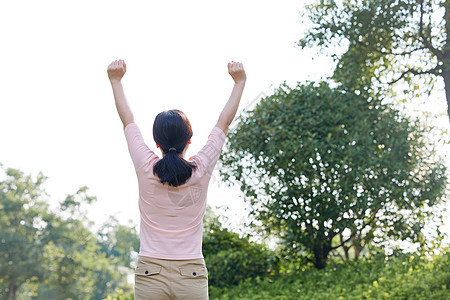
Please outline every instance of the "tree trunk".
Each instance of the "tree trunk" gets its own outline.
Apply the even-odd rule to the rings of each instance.
[[[9,284],[7,296],[6,294],[6,300],[16,300],[17,293],[18,287],[15,280],[11,280]]]
[[[354,250],[355,260],[357,260],[358,259],[363,248],[363,246],[354,244],[353,247],[354,245]]]
[[[447,102],[447,111],[449,119],[450,122],[450,62],[446,64],[444,62],[444,67],[443,65],[444,70],[442,74],[444,81],[446,98]]]
[[[443,49],[442,68],[442,76],[444,80],[445,89],[447,106],[447,111],[449,120],[450,122],[450,1],[446,0],[444,4],[445,10],[445,25],[446,39],[446,43]]]
[[[329,246],[327,243],[319,243],[321,244],[317,244],[313,247],[315,259],[314,266],[318,269],[323,269],[327,266],[326,265],[328,258],[328,254],[330,253],[331,249],[331,242]]]
[[[344,241],[344,239],[342,233],[339,234],[340,238],[340,243],[341,241],[343,251],[344,251],[345,256],[345,260],[348,261],[349,261],[349,253],[350,247],[348,247],[344,244],[342,244]]]
[[[363,248],[365,247],[366,243],[364,243],[364,238],[362,238],[362,234],[360,232],[359,234],[355,236],[352,240],[352,244],[354,252],[354,259],[356,260],[358,259]]]

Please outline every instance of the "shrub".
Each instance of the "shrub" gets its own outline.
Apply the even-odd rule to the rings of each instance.
[[[431,258],[409,255],[401,255],[397,257],[387,257],[383,255],[377,255],[371,258],[358,261],[335,264],[324,270],[313,269],[295,272],[294,274],[281,276],[273,281],[267,278],[261,280],[249,279],[244,280],[237,286],[233,288],[223,288],[211,287],[210,291],[211,299],[323,299],[441,299],[450,299],[450,253]]]
[[[205,222],[205,229],[203,239],[203,252],[208,270],[210,286],[223,287],[236,285],[243,280],[249,278],[262,278],[278,273],[278,258],[275,252],[270,250],[264,245],[255,242],[251,242],[248,237],[241,237],[236,233],[232,232],[227,229],[223,228],[216,217]]]

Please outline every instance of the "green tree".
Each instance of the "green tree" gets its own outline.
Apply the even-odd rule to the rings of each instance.
[[[58,208],[56,213],[51,210],[46,200],[47,196],[42,186],[46,179],[41,173],[34,179],[18,170],[2,168],[0,188],[0,297],[7,299],[25,298],[42,299],[103,299],[109,294],[116,293],[121,289],[127,292],[132,290],[125,279],[130,268],[131,246],[124,245],[129,242],[135,247],[137,236],[135,230],[121,225],[116,222],[107,226],[112,229],[108,234],[115,237],[115,241],[99,237],[90,230],[91,222],[87,219],[84,207],[93,202],[96,198],[89,195],[87,187],[82,187],[74,195],[68,195]],[[113,248],[114,254],[104,250]]]
[[[120,274],[122,278],[126,278],[128,273],[135,267],[131,264],[136,261],[137,254],[139,250],[139,237],[134,225],[127,226],[120,224],[116,218],[111,216],[107,222],[100,228],[97,234],[101,253],[106,257],[109,267],[116,272],[105,272],[103,268],[97,272],[95,296],[93,299],[102,299],[113,291],[119,290],[118,295],[125,291],[126,294],[131,292],[131,288],[124,284],[123,280],[118,280],[117,274]]]
[[[450,0],[367,0],[363,1],[355,0],[342,1],[326,0],[318,0],[306,7],[308,15],[312,25],[298,44],[302,47],[317,46],[325,48],[338,44],[348,46],[342,55],[334,55],[337,63],[333,78],[347,88],[357,90],[376,87],[381,88],[403,81],[409,89],[409,93],[419,95],[432,89],[436,79],[443,79],[447,101],[449,120],[450,118],[450,38],[449,32],[450,26]]]
[[[45,280],[39,284],[34,292],[35,298],[40,299],[92,299],[92,295],[96,289],[95,283],[97,279],[96,272],[106,263],[104,255],[99,255],[100,249],[95,236],[88,228],[89,224],[84,211],[80,208],[85,204],[89,204],[95,201],[95,197],[89,196],[87,187],[82,187],[74,195],[68,195],[58,208],[59,214],[54,214],[52,219],[48,223],[46,230],[49,233],[47,245],[45,249],[45,257],[47,269],[49,273]]]
[[[126,280],[127,273],[130,269],[130,244],[126,250],[125,245],[121,248],[117,246],[137,238],[135,231],[127,230],[126,226],[119,225],[116,219],[111,223],[107,222],[96,236],[90,229],[91,222],[87,219],[85,207],[97,199],[89,195],[87,187],[82,187],[74,195],[68,195],[60,205],[60,214],[53,219],[47,229],[51,234],[51,239],[46,249],[46,256],[48,267],[51,272],[44,282],[38,285],[34,293],[36,299],[103,299],[109,294],[116,292],[120,289],[127,291],[131,289]],[[111,238],[116,236],[120,241],[105,238],[105,228],[109,228],[108,234]],[[118,249],[123,251],[115,251],[114,254],[119,253],[123,257],[116,257],[107,249]]]
[[[48,242],[48,233],[45,229],[51,214],[44,199],[45,195],[42,188],[45,178],[41,173],[34,179],[18,170],[1,168],[1,176],[6,178],[0,182],[0,285],[2,286],[0,294],[7,299],[16,299],[18,290],[25,282],[41,282],[47,273],[47,268],[45,267],[44,250]]]
[[[239,186],[252,206],[252,213],[266,231],[278,234],[294,254],[309,253],[310,259],[317,268],[324,268],[330,252],[359,237],[389,237],[397,239],[410,239],[417,243],[422,237],[421,231],[431,213],[428,209],[440,203],[446,181],[444,165],[425,148],[427,144],[423,134],[426,129],[417,122],[410,122],[389,106],[364,92],[353,92],[331,88],[325,83],[312,83],[291,89],[286,84],[279,87],[272,96],[262,99],[254,109],[241,117],[235,128],[229,133],[226,148],[220,159],[223,164],[221,174],[226,181]],[[332,245],[333,238],[341,234],[346,238],[336,245]]]
[[[99,242],[102,252],[105,253],[107,258],[118,260],[118,264],[123,266],[132,267],[132,263],[135,259],[136,254],[139,252],[139,237],[134,225],[127,226],[120,224],[118,220],[115,217],[111,216],[107,222],[102,226],[98,232]]]

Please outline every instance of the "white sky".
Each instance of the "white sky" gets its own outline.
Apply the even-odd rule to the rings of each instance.
[[[123,222],[131,219],[138,225],[137,184],[134,169],[128,154],[121,123],[115,109],[112,93],[106,73],[106,67],[113,59],[126,59],[127,71],[123,83],[131,108],[149,146],[155,150],[151,129],[155,115],[163,110],[178,108],[187,114],[193,127],[194,135],[187,156],[192,155],[202,147],[231,91],[232,81],[227,72],[226,63],[231,60],[242,61],[247,72],[248,80],[241,107],[252,100],[262,91],[270,91],[270,86],[276,87],[285,80],[290,84],[308,79],[315,80],[330,74],[334,65],[326,58],[317,58],[314,51],[303,51],[295,47],[304,27],[299,16],[304,2],[291,0],[275,1],[232,0],[224,1],[71,1],[0,1],[0,53],[2,61],[0,75],[1,96],[0,103],[0,162],[6,166],[34,174],[40,171],[49,177],[46,187],[53,201],[59,201],[85,184],[99,200],[90,208],[90,218],[101,224],[109,215],[115,215]],[[244,205],[238,191],[225,187],[216,174],[210,186],[208,201],[213,206],[228,206],[229,210],[221,212],[234,220],[236,226],[245,215]],[[437,100],[432,106],[438,111],[445,110],[445,103]]]

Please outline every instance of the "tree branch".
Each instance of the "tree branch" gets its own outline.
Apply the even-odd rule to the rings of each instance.
[[[399,81],[405,77],[406,75],[410,73],[414,75],[420,75],[427,74],[440,75],[439,72],[440,71],[442,70],[442,66],[438,65],[434,68],[429,70],[422,71],[418,71],[413,69],[409,69],[403,72],[398,78],[393,80],[393,81],[386,83],[389,85],[391,85]]]
[[[344,256],[343,256],[335,249],[331,251],[334,256],[336,256],[340,257],[341,260],[344,261],[346,260]]]
[[[417,51],[428,49],[428,47],[423,47],[415,48],[409,51],[406,51],[398,53],[391,51],[385,51],[377,49],[378,48],[371,47],[363,42],[361,41],[357,41],[358,44],[363,47],[368,48],[383,55],[389,55],[402,56],[409,55]]]
[[[419,35],[422,39],[422,41],[426,47],[427,48],[435,55],[436,55],[438,59],[442,61],[444,54],[440,51],[436,49],[426,37],[424,33],[424,28],[423,17],[424,13],[423,0],[419,0],[420,6],[420,12],[419,31]]]
[[[336,249],[340,247],[349,241],[354,237],[357,232],[356,230],[355,232],[351,233],[350,237],[337,246],[333,247],[331,247],[331,251],[332,250]],[[363,229],[374,221],[376,215],[379,210],[378,208],[374,213],[370,220],[363,225],[361,229],[361,230]]]

